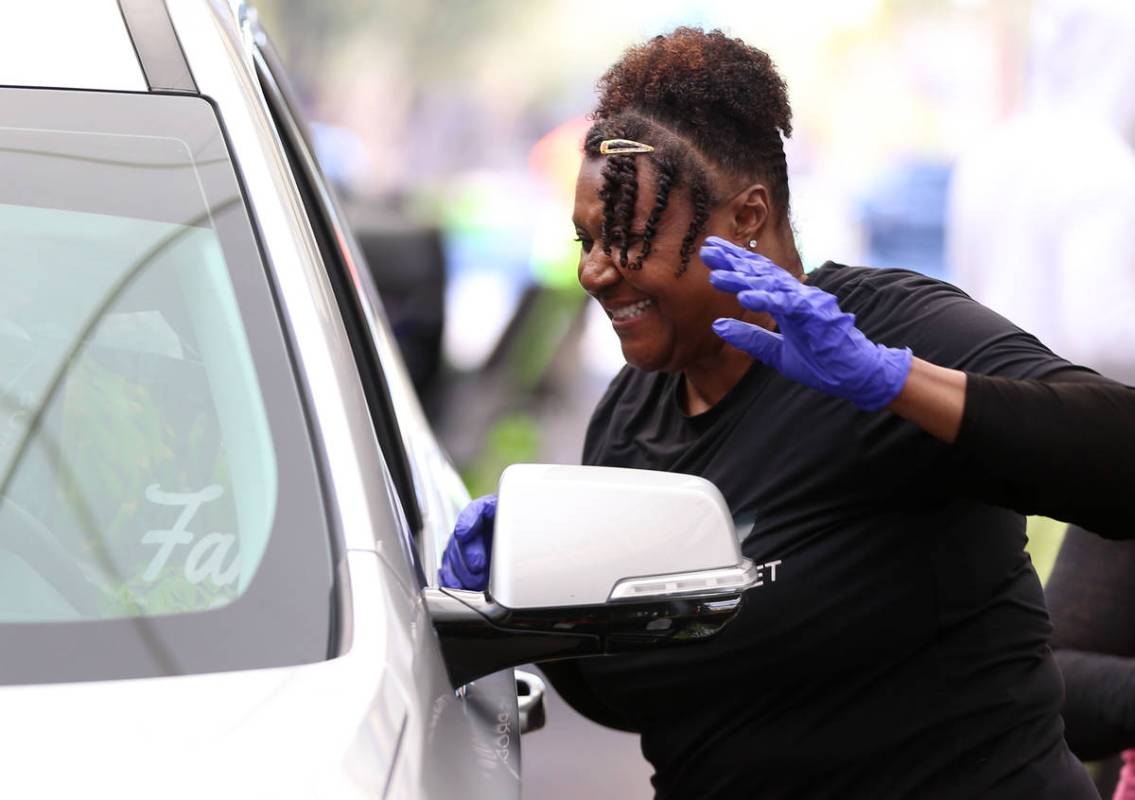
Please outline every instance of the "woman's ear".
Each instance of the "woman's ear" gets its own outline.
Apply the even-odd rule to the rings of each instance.
[[[760,241],[764,233],[768,232],[771,220],[770,192],[764,184],[756,183],[746,187],[736,194],[730,202],[729,210],[732,216],[733,234],[731,238],[735,241],[747,243],[753,240]]]

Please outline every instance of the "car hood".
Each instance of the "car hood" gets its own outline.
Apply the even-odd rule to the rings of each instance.
[[[390,612],[400,596],[393,581],[379,580],[379,561],[374,552],[350,552],[349,556],[353,623],[350,648],[341,656],[319,663],[267,669],[141,679],[0,687],[0,797],[55,797],[178,798],[225,797],[254,798],[378,798],[385,793],[406,794],[403,788],[417,780],[420,765],[396,758],[407,728],[422,736],[407,688],[399,683],[398,674],[412,674],[413,665],[406,660],[415,647]]]
[[[349,776],[350,753],[368,711],[389,706],[368,695],[381,690],[380,681],[356,682],[345,677],[342,663],[328,662],[291,668],[152,679],[2,688],[0,692],[0,747],[5,768],[0,771],[0,796],[45,797],[88,796],[94,788],[121,797],[304,797],[376,795],[381,793],[385,776],[376,774]],[[392,711],[396,716],[401,706],[395,700]]]

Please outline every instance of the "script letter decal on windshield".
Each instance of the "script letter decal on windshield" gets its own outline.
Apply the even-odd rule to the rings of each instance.
[[[141,541],[145,544],[157,544],[159,549],[143,574],[143,579],[151,582],[157,579],[177,546],[192,543],[196,535],[187,528],[201,506],[222,496],[224,490],[218,485],[211,485],[195,492],[165,492],[155,483],[145,489],[146,498],[153,503],[165,506],[180,506],[182,510],[171,529],[148,530]],[[194,585],[209,577],[218,587],[233,582],[239,576],[239,557],[233,559],[227,570],[222,567],[236,539],[235,535],[212,532],[200,539],[189,552],[185,565],[185,578]]]

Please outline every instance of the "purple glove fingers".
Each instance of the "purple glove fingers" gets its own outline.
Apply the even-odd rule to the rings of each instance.
[[[487,586],[497,499],[495,495],[487,495],[476,499],[466,506],[459,515],[452,535],[443,553],[439,574],[440,584],[445,587],[483,591]]]
[[[802,284],[783,270],[774,266],[769,269],[780,275],[751,274],[726,270],[714,270],[710,275],[710,283],[720,290],[736,292],[742,305],[752,310],[793,314],[835,316],[841,314],[834,297],[821,290]],[[753,297],[752,292],[762,293],[765,297],[758,299]]]
[[[780,371],[783,342],[781,335],[752,324],[729,318],[718,318],[712,326],[717,335],[736,348],[745,351],[758,360]]]
[[[748,250],[720,237],[710,236],[705,239],[701,249],[703,259],[708,265],[711,261],[722,264],[722,268],[751,273],[762,265],[768,265],[778,269],[775,264],[761,254]]]
[[[454,573],[450,565],[443,560],[438,572],[440,586],[448,588],[462,588],[461,582]]]
[[[487,585],[487,572],[472,569],[466,561],[466,557],[456,539],[451,538],[443,554],[442,563],[439,569],[439,578],[441,585],[450,588],[476,590],[483,590]]]
[[[749,275],[734,271],[720,270],[714,270],[710,275],[710,282],[714,287],[723,291],[736,292],[742,305],[752,310],[769,311],[773,309],[765,307],[756,308],[746,303],[745,294],[759,293],[768,297],[763,302],[773,304],[780,304],[791,300],[792,294],[789,290],[772,280],[762,277]],[[772,295],[777,295],[781,299],[774,299]]]
[[[738,299],[742,306],[750,310],[767,312],[774,315],[781,313],[787,313],[791,311],[793,298],[783,292],[774,290],[752,289],[747,289],[738,293]]]
[[[732,270],[722,269],[714,269],[710,274],[709,280],[714,287],[724,291],[739,292],[747,290],[764,288],[751,284],[752,276]]]
[[[799,383],[851,401],[865,411],[877,411],[887,406],[900,392],[909,373],[912,355],[909,349],[890,348],[871,342],[857,327],[854,315],[842,311],[834,295],[803,283],[763,257],[712,236],[701,250],[703,261],[714,268],[709,281],[720,290],[736,292],[742,307],[771,314],[779,326],[779,335],[736,320],[717,320],[713,328],[721,338]]]
[[[759,278],[774,282],[779,286],[786,287],[799,282],[796,278],[760,254],[745,251],[727,242],[728,249],[710,244],[704,245],[700,252],[702,259],[712,270],[736,273],[745,276]],[[714,240],[713,236],[707,242]]]
[[[490,531],[495,518],[497,499],[496,495],[486,495],[477,498],[470,502],[461,512],[456,521],[453,534],[458,540],[463,542],[482,537],[487,526]]]

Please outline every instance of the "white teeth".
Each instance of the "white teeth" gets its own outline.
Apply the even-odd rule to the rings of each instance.
[[[613,320],[628,320],[636,317],[643,313],[646,309],[654,303],[651,299],[646,299],[617,309],[611,312]]]

